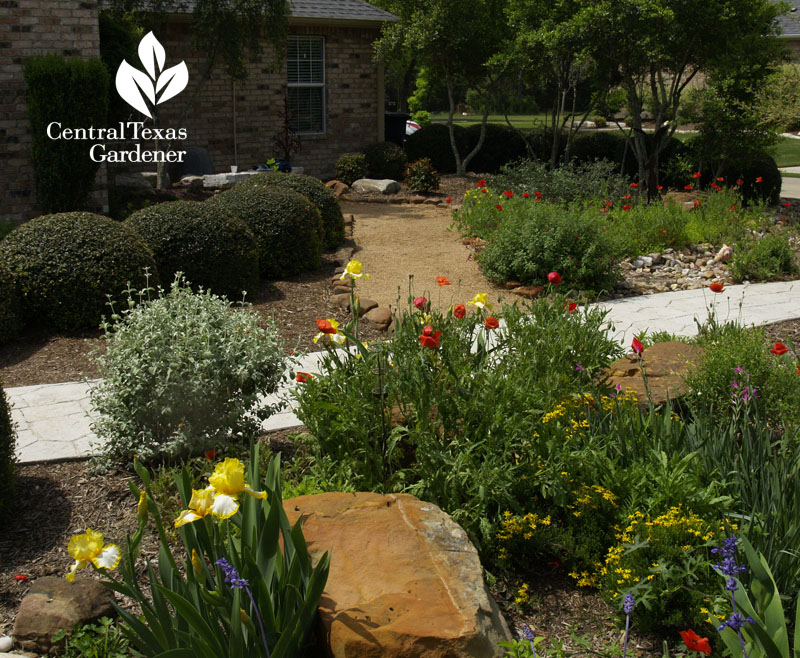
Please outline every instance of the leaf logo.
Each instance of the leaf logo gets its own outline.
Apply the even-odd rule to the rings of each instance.
[[[147,72],[138,70],[123,60],[118,69],[115,82],[118,93],[132,107],[148,117],[153,118],[150,108],[169,100],[184,90],[188,83],[188,71],[185,61],[164,71],[165,51],[151,30],[141,41],[138,47],[139,58]]]

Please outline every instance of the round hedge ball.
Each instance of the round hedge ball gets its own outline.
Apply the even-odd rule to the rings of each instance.
[[[17,337],[22,327],[21,309],[18,290],[13,276],[8,266],[4,261],[0,259],[0,345]]]
[[[162,203],[142,209],[132,214],[125,222],[140,236],[153,252],[161,280],[170,282],[178,271],[183,272],[188,282],[233,299],[241,299],[243,292],[254,292],[258,282],[258,253],[254,234],[243,221],[225,208],[194,201],[176,201]]]
[[[321,216],[323,233],[322,242],[324,249],[333,249],[340,246],[343,242],[345,237],[345,228],[344,219],[338,201],[332,191],[316,178],[300,174],[271,173],[254,175],[237,184],[237,187],[248,188],[261,185],[273,185],[288,188],[305,196],[319,211]]]
[[[159,282],[156,264],[150,249],[130,228],[103,216],[85,212],[70,212],[41,216],[22,225],[7,235],[0,243],[0,257],[8,266],[17,283],[26,325],[68,331],[89,328],[97,328],[104,314],[109,314],[108,295],[116,301],[127,288],[142,289],[147,283],[145,268],[150,272],[149,286],[156,286]]]
[[[318,268],[321,263],[321,219],[318,211],[305,196],[286,188],[272,185],[256,185],[251,187],[236,187],[204,202],[212,207],[220,207],[231,212],[245,222],[255,236],[258,251],[260,272],[263,278],[277,279]]]

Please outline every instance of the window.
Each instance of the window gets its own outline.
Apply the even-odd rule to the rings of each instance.
[[[324,38],[311,36],[289,36],[287,46],[287,76],[289,109],[291,113],[290,125],[296,133],[325,133],[325,79]]]

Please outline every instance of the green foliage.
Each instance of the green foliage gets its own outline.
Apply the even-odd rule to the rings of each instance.
[[[105,126],[108,107],[109,75],[100,59],[66,59],[53,54],[41,57],[31,57],[24,63],[24,73],[27,86],[27,105],[31,128],[31,147],[34,170],[36,200],[45,213],[54,213],[84,209],[93,186],[99,163],[92,161],[89,154],[92,142],[81,140],[51,139],[47,133],[47,126],[54,122],[61,124],[61,128],[100,127]]]
[[[335,173],[336,179],[350,186],[356,180],[367,177],[368,171],[366,157],[364,153],[345,153],[338,158],[335,168]]]
[[[9,404],[4,390],[0,384],[0,519],[9,518],[13,508],[11,504],[15,493],[16,475],[16,454],[15,450],[16,438],[16,429],[11,417]]]
[[[769,204],[775,204],[779,201],[782,182],[781,174],[774,159],[768,155],[763,154],[759,156],[728,160],[722,163],[719,175],[725,178],[729,183],[738,180],[744,181],[739,190],[744,203],[751,203],[763,201]]]
[[[145,33],[143,29],[136,22],[130,13],[115,12],[101,9],[98,14],[99,22],[100,56],[109,76],[109,80],[114,78],[121,63],[125,60],[134,65],[138,58],[137,50],[138,45]],[[130,107],[118,93],[111,93],[109,97],[108,120],[110,125],[127,120],[130,115]]]
[[[13,275],[5,262],[0,259],[0,345],[17,337],[22,327],[22,312],[19,294]]]
[[[735,280],[739,282],[746,280],[755,281],[768,281],[776,279],[784,279],[798,273],[798,268],[794,258],[794,251],[788,241],[787,234],[783,233],[772,233],[759,237],[739,242],[734,252],[731,267],[731,272]]]
[[[115,604],[131,643],[145,655],[191,655],[199,658],[244,657],[298,658],[307,654],[317,607],[328,576],[329,558],[327,551],[313,564],[304,539],[300,519],[292,527],[282,506],[279,457],[271,461],[262,480],[259,471],[259,449],[253,444],[246,474],[242,463],[231,459],[217,465],[214,475],[234,474],[237,466],[241,469],[242,485],[266,494],[263,500],[237,490],[243,500],[237,502],[235,513],[223,522],[208,514],[179,528],[181,546],[178,561],[168,540],[160,509],[152,494],[149,473],[137,462],[135,467],[144,484],[144,492],[130,486],[140,501],[138,530],[125,544],[120,566],[121,580],[110,578],[107,587],[135,601],[143,609],[141,618]],[[149,588],[143,589],[137,563],[143,533],[150,517],[161,541],[156,564],[146,560]],[[195,496],[187,469],[175,478],[183,507],[194,506]],[[218,562],[226,560],[230,575]],[[244,579],[239,588],[231,578]],[[223,492],[213,491],[215,499]]]
[[[306,197],[319,212],[321,217],[324,235],[323,240],[323,248],[330,249],[337,248],[343,243],[345,235],[344,219],[338,202],[333,192],[320,181],[313,177],[300,174],[282,174],[268,173],[253,176],[239,183],[236,187],[243,188],[250,188],[255,186],[270,185],[290,189]]]
[[[368,178],[383,179],[402,180],[403,175],[406,165],[406,155],[402,148],[391,142],[376,142],[366,147],[364,151],[366,159],[368,174]]]
[[[502,166],[514,160],[524,157],[526,153],[525,142],[519,132],[507,126],[495,124],[487,124],[483,146],[469,163],[469,170],[476,172],[496,173]],[[478,143],[480,136],[481,124],[473,124],[465,129],[467,144],[466,153],[470,152]]]
[[[500,173],[489,178],[489,186],[496,191],[511,190],[518,194],[539,192],[545,200],[556,200],[560,202],[587,201],[601,199],[619,199],[629,192],[629,183],[627,179],[619,175],[614,164],[607,161],[589,162],[564,166],[550,171],[544,163],[528,160],[522,160],[502,167]]]
[[[581,162],[590,162],[594,160],[607,160],[612,162],[621,163],[621,157],[624,150],[624,135],[618,131],[583,132],[575,136],[571,148],[571,158]],[[629,152],[628,157],[633,159],[633,154]]]
[[[431,123],[431,115],[429,111],[423,110],[419,110],[412,113],[411,119],[417,123],[421,128]]]
[[[609,234],[597,219],[597,209],[585,210],[576,206],[563,207],[555,204],[536,203],[530,199],[515,197],[501,206],[502,210],[494,209],[497,228],[477,258],[486,276],[503,281],[514,280],[527,284],[546,285],[548,272],[559,272],[570,289],[602,291],[610,290],[619,279],[618,253]]]
[[[55,330],[72,330],[97,327],[106,308],[107,295],[115,296],[130,286],[145,285],[145,267],[156,277],[156,267],[151,250],[131,229],[103,216],[86,213],[73,212],[42,216],[20,226],[0,242],[0,256],[11,271],[21,295],[24,318],[27,324]]]
[[[62,629],[52,636],[53,643],[61,647],[59,655],[65,658],[126,658],[130,657],[129,648],[129,643],[119,625],[114,624],[113,620],[107,617],[101,617],[96,623],[78,624],[70,632]]]
[[[404,173],[404,183],[409,190],[420,193],[428,193],[439,189],[440,182],[439,175],[429,158],[421,158],[421,159],[408,163]]]
[[[253,234],[244,222],[230,212],[204,203],[189,200],[163,203],[140,210],[131,215],[125,223],[139,235],[153,252],[160,276],[165,280],[172,280],[177,272],[182,272],[192,284],[231,298],[239,298],[247,291],[254,291],[258,282],[258,255]]]
[[[749,376],[750,385],[755,387],[759,393],[753,403],[764,417],[774,422],[799,420],[797,410],[800,406],[800,391],[797,387],[796,366],[786,358],[774,355],[769,352],[763,328],[746,329],[735,322],[721,325],[706,325],[702,329],[697,341],[705,350],[703,357],[690,371],[687,382],[692,392],[692,404],[701,407],[710,414],[728,415],[732,412],[731,395],[731,386],[734,379],[743,380],[733,371],[740,366]],[[714,301],[714,315],[720,312]]]
[[[320,213],[307,198],[292,190],[276,185],[254,185],[250,187],[235,187],[205,202],[229,211],[244,221],[255,235],[261,276],[267,278],[282,278],[318,268],[321,262],[321,254],[323,227]]]
[[[406,154],[409,162],[413,162],[424,158],[429,158],[435,169],[442,173],[452,173],[456,171],[456,165],[450,141],[449,131],[447,125],[439,123],[431,123],[407,137],[405,145]],[[453,128],[456,140],[460,153],[466,153],[469,145],[469,137],[464,127],[455,124]]]
[[[141,291],[138,304],[129,290],[125,307],[103,325],[108,348],[95,356],[103,379],[91,389],[90,395],[96,414],[95,433],[103,439],[102,461],[129,464],[136,453],[143,461],[194,455],[239,441],[256,433],[261,424],[275,409],[261,400],[261,396],[275,391],[282,373],[284,360],[278,333],[272,324],[263,325],[260,315],[246,309],[231,312],[231,303],[207,292],[195,293],[177,276],[168,293],[151,299],[149,289]]]
[[[800,75],[800,68],[795,64],[787,64],[781,66],[769,76],[758,96],[757,102],[759,111],[764,121],[772,126],[779,132],[791,132],[800,129]]]

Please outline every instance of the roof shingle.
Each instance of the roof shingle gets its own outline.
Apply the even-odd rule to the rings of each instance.
[[[289,0],[291,18],[300,19],[339,20],[373,23],[399,21],[398,17],[389,12],[374,6],[362,0]],[[193,11],[195,6],[194,0],[184,0],[180,13],[189,13]]]

